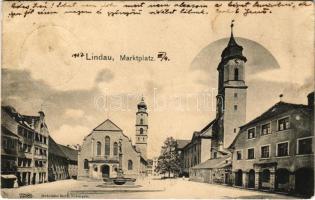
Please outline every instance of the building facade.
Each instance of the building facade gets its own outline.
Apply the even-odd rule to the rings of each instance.
[[[76,179],[77,179],[78,163],[78,150],[73,148],[68,145],[66,146],[59,144],[58,145],[59,147],[63,153],[66,157],[68,162],[68,167],[67,165],[69,176],[69,178]]]
[[[183,173],[185,176],[189,176],[189,169],[194,166],[205,161],[210,158],[211,154],[210,150],[211,148],[211,132],[212,134],[211,126],[213,122],[209,124],[199,132],[195,131],[189,143],[182,148],[183,160]]]
[[[17,135],[10,131],[5,127],[1,125],[1,143],[2,141],[1,148],[1,187],[4,188],[12,188],[17,178],[16,176],[17,172],[17,167],[16,163],[18,155],[18,143],[19,139],[18,135]]]
[[[230,172],[232,167],[231,160],[229,155],[224,155],[226,156],[220,156],[219,158],[211,159],[210,159],[191,168],[190,169],[190,180],[200,182],[211,183],[222,184],[226,184],[231,185],[232,181],[232,177],[230,176]]]
[[[28,185],[33,184],[42,183],[47,181],[48,167],[47,159],[48,155],[48,140],[49,134],[47,126],[45,122],[45,115],[41,110],[38,116],[34,116],[22,115],[16,111],[13,107],[9,106],[2,106],[1,112],[2,114],[2,121],[1,121],[3,129],[6,133],[11,133],[18,136],[17,148],[16,167],[17,167],[16,172],[17,181],[19,186],[24,185]]]
[[[314,127],[314,93],[308,94],[308,105],[295,104],[279,102],[255,119],[242,126],[238,135],[230,147],[233,153],[233,167],[234,185],[247,188],[264,189],[298,193],[309,196],[312,196],[314,192],[314,153],[313,149]]]
[[[55,181],[60,180],[69,179],[70,175],[69,176],[68,164],[69,166],[68,160],[66,156],[63,152],[59,146],[54,140],[52,137],[49,137],[49,145],[48,164],[48,180],[51,181]]]
[[[102,123],[98,126],[88,135],[84,138],[82,146],[79,152],[78,161],[78,178],[86,178],[97,179],[112,178],[117,176],[117,172],[119,161],[119,143],[121,143],[122,159],[122,169],[126,177],[135,178],[142,174],[147,173],[145,168],[146,162],[141,155],[140,151],[137,151],[135,146],[132,145],[131,141],[123,132],[120,128],[108,119]]]

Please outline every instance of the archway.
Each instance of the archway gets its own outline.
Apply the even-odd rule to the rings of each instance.
[[[296,192],[298,193],[306,196],[309,197],[314,195],[314,173],[313,169],[309,168],[299,168],[295,173],[295,184]]]
[[[110,167],[108,165],[104,165],[101,167],[102,177],[104,177],[108,178],[110,175]]]
[[[281,168],[279,169],[277,169],[276,174],[276,179],[275,186],[277,190],[283,191],[287,191],[289,188],[289,179],[290,173],[287,169]]]
[[[242,178],[243,174],[242,170],[237,170],[239,171],[235,172],[235,185],[238,186],[242,186]]]
[[[248,183],[248,188],[255,188],[255,172],[252,168],[249,172]]]

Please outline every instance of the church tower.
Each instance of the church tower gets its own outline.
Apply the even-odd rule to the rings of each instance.
[[[137,106],[138,110],[136,114],[136,147],[140,150],[141,154],[144,158],[147,158],[147,152],[148,126],[148,119],[147,106],[144,101],[144,98],[142,97],[141,101]]]
[[[232,143],[238,132],[240,126],[246,122],[246,105],[247,87],[245,83],[245,64],[247,60],[246,58],[242,53],[243,47],[237,44],[233,35],[233,19],[231,26],[231,34],[230,39],[227,46],[223,51],[221,55],[221,61],[217,69],[219,73],[218,85],[217,106],[217,116],[219,127],[219,142],[223,143],[223,147],[226,148]]]

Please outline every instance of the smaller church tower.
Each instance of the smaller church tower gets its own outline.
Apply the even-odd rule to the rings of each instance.
[[[148,119],[147,106],[144,101],[144,98],[142,97],[141,101],[137,106],[138,110],[136,114],[136,148],[140,150],[141,154],[144,158],[147,158],[147,152],[148,126]]]

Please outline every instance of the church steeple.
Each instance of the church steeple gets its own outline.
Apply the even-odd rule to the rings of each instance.
[[[136,145],[139,150],[140,150],[141,154],[145,159],[147,155],[147,151],[148,127],[148,119],[147,106],[144,100],[144,97],[142,97],[140,102],[137,105],[138,110],[136,114]]]
[[[246,57],[244,57],[242,53],[243,47],[237,44],[236,40],[235,39],[233,34],[234,20],[232,20],[231,25],[231,35],[227,46],[223,51],[221,55],[221,62],[226,62],[226,61],[231,59],[236,58],[240,59],[246,62],[247,61]]]
[[[238,128],[241,124],[245,123],[246,117],[246,105],[247,87],[245,81],[245,64],[247,60],[245,56],[244,57],[242,53],[243,47],[238,44],[237,43],[234,37],[233,29],[234,25],[234,20],[232,20],[231,26],[231,33],[229,41],[226,47],[223,51],[221,55],[221,61],[217,69],[219,73],[218,84],[217,107],[217,116],[219,128],[218,133],[218,142],[223,142],[223,146],[226,148],[233,140],[238,132]]]

